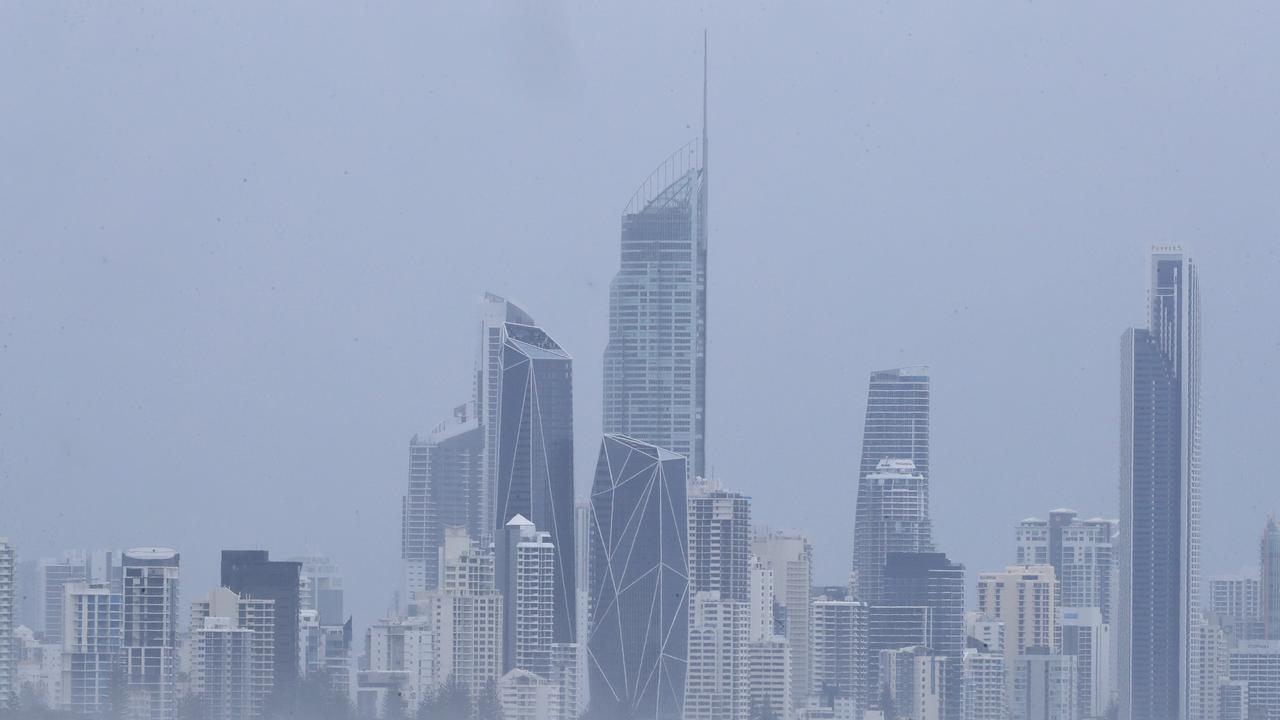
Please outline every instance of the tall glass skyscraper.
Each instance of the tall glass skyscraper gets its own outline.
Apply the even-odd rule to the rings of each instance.
[[[402,554],[404,602],[412,602],[412,592],[434,589],[438,586],[439,554],[447,527],[465,527],[469,536],[479,542],[493,535],[496,500],[499,403],[506,322],[534,326],[534,319],[517,305],[489,292],[482,299],[480,336],[471,399],[455,408],[451,417],[439,423],[425,438],[415,435],[410,442],[410,470],[402,508]]]
[[[591,493],[591,628],[588,642],[591,702],[598,716],[679,720],[683,717],[688,646],[689,590],[686,479],[686,459],[670,451],[620,435],[604,436]]]
[[[917,366],[871,372],[868,392],[859,478],[875,471],[880,461],[890,458],[911,460],[916,470],[929,480],[930,377],[928,367]]]
[[[1260,543],[1260,606],[1265,640],[1280,640],[1280,525],[1273,514],[1267,517]]]
[[[572,359],[541,327],[508,322],[502,328],[501,373],[497,422],[498,436],[495,535],[517,514],[532,522],[538,529],[549,533],[555,547],[554,588],[554,642],[574,643],[576,635],[576,565],[574,555],[574,505]]]
[[[707,151],[704,67],[704,119],[701,143],[695,140],[673,153],[642,183],[623,210],[621,236],[621,266],[610,286],[609,340],[604,355],[604,433],[623,434],[682,455],[689,459],[688,471],[695,477],[705,476],[707,217]]]
[[[1155,247],[1150,257],[1149,327],[1126,330],[1122,340],[1120,528],[1120,599],[1118,612],[1120,716],[1123,720],[1186,720],[1191,703],[1189,633],[1199,605],[1200,503],[1200,324],[1198,279],[1195,264],[1177,247]]]

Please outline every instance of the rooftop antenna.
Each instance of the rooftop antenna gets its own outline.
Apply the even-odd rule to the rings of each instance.
[[[708,147],[707,134],[707,94],[708,76],[707,29],[704,27],[704,76],[703,99],[702,126],[702,161],[704,176],[706,172]]]

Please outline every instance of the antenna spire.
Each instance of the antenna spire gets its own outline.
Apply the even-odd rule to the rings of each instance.
[[[707,162],[708,143],[707,138],[707,114],[708,58],[707,29],[704,27],[704,76],[703,99],[702,128],[702,163],[705,176]]]

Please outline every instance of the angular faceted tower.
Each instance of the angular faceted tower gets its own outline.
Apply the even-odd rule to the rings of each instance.
[[[576,637],[576,565],[574,561],[574,507],[572,359],[542,328],[510,322],[503,326],[498,417],[498,435],[495,534],[503,532],[508,522],[519,514],[549,535],[555,547],[554,586],[554,642],[573,643]],[[514,598],[504,596],[504,602],[512,602]]]
[[[591,704],[600,717],[628,717],[679,720],[683,715],[688,636],[689,588],[687,557],[686,460],[673,452],[620,435],[604,436],[591,495],[591,574],[592,618],[589,642]]]

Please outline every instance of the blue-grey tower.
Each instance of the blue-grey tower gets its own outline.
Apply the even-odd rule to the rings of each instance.
[[[591,493],[590,572],[591,618],[588,647],[592,711],[595,717],[678,720],[683,716],[688,649],[689,591],[686,477],[686,460],[673,452],[621,435],[604,436]]]
[[[1118,614],[1120,717],[1125,720],[1186,720],[1192,700],[1190,634],[1199,603],[1200,507],[1200,319],[1197,269],[1178,247],[1155,247],[1150,255],[1149,326],[1125,331],[1122,341],[1120,524],[1120,598]]]
[[[604,355],[603,419],[604,433],[623,434],[687,457],[692,478],[705,476],[707,285],[707,181],[706,72],[704,49],[703,128],[701,141],[691,141],[664,160],[637,189],[623,211],[621,223],[621,265],[610,286],[609,340]]]
[[[572,359],[544,330],[536,326],[507,321],[502,327],[501,370],[497,416],[497,454],[496,503],[494,535],[498,535],[512,518],[520,515],[548,534],[555,547],[553,587],[554,607],[554,643],[572,643],[576,637],[576,566],[574,560],[574,507]],[[496,568],[501,577],[506,568]],[[507,603],[515,600],[511,597],[503,597]]]

